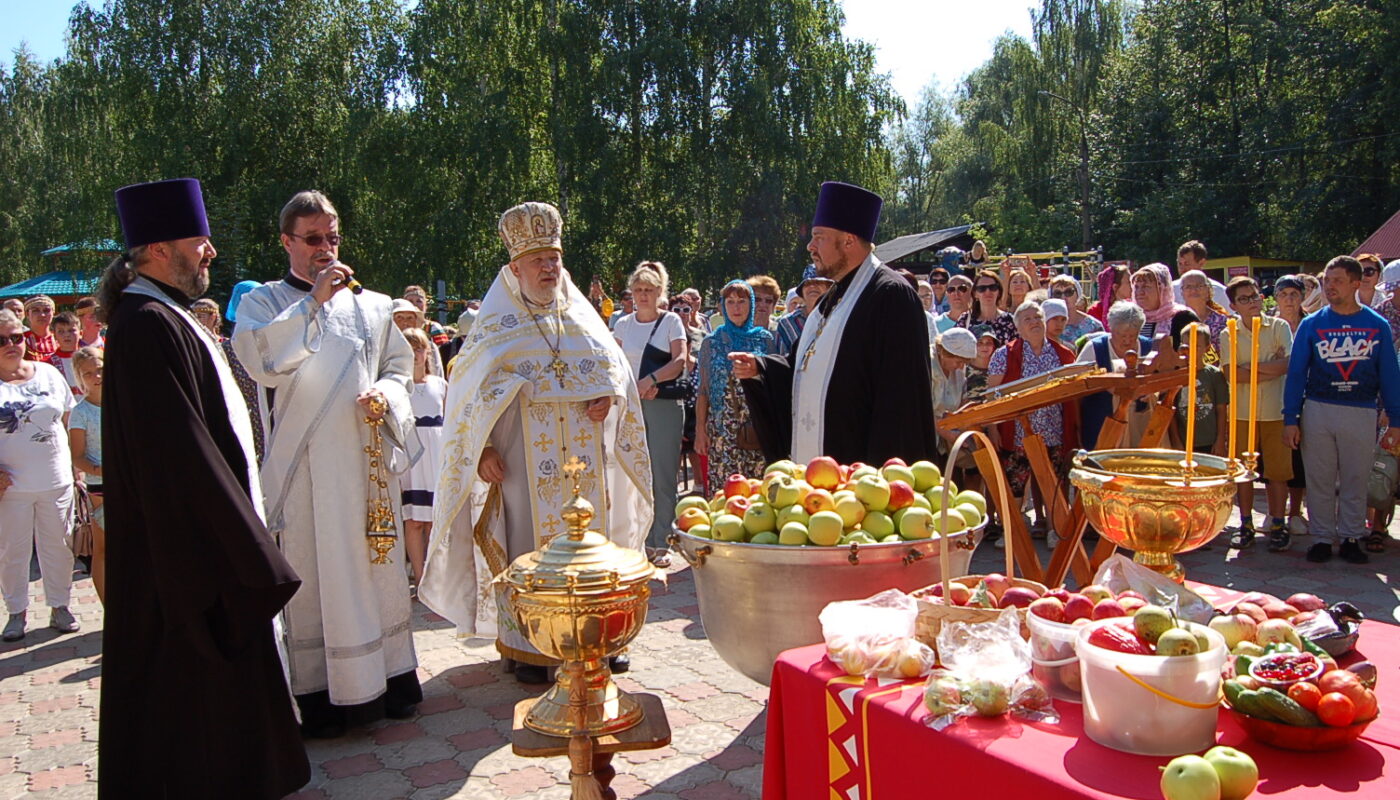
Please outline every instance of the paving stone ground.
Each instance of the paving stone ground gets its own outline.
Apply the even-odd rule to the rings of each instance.
[[[569,796],[566,759],[521,759],[511,754],[508,741],[511,711],[516,701],[534,693],[501,673],[493,648],[461,645],[447,622],[415,604],[415,640],[426,699],[414,719],[357,729],[337,740],[308,742],[314,777],[296,800],[442,800],[446,798],[564,800]],[[626,691],[652,691],[663,699],[673,731],[673,743],[663,750],[619,755],[615,760],[618,775],[613,785],[621,798],[717,800],[759,797],[767,689],[730,669],[710,647],[700,623],[691,570],[672,567],[667,588],[656,588],[645,628],[632,647],[632,672],[617,679]],[[38,582],[32,583],[31,632],[24,641],[0,646],[0,800],[94,798],[102,616],[91,582],[84,577],[75,584],[73,609],[84,626],[79,634],[61,636],[42,626],[49,619]],[[1262,541],[1246,553],[1227,551],[1222,538],[1210,549],[1182,557],[1190,578],[1242,590],[1311,591],[1329,599],[1350,599],[1374,618],[1400,623],[1400,525],[1393,525],[1389,551],[1362,567],[1342,563],[1310,564],[1301,557],[1310,540],[1297,538],[1290,553],[1268,554]],[[973,571],[995,571],[1003,554],[984,545],[974,556]]]

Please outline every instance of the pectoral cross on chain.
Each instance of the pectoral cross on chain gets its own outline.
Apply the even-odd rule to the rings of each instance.
[[[568,369],[567,364],[556,355],[551,362],[547,365],[547,369],[554,372],[558,384],[561,389],[564,388],[564,376]]]

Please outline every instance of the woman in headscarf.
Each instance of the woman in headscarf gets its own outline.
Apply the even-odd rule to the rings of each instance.
[[[1131,280],[1133,302],[1143,310],[1147,320],[1142,329],[1142,335],[1155,339],[1168,334],[1170,322],[1174,314],[1187,308],[1175,303],[1169,268],[1163,263],[1152,263],[1133,273]]]
[[[1097,278],[1098,290],[1098,298],[1087,313],[1108,328],[1108,313],[1114,303],[1120,300],[1128,300],[1132,297],[1127,268],[1122,265],[1111,265],[1100,271]]]
[[[1231,313],[1214,301],[1212,294],[1212,287],[1205,273],[1199,270],[1190,270],[1180,276],[1180,284],[1184,304],[1195,314],[1197,319],[1205,323],[1209,330],[1211,347],[1219,354],[1220,348],[1220,335],[1226,328]]]
[[[740,431],[750,422],[748,409],[739,381],[732,379],[732,367],[728,355],[732,352],[768,353],[772,346],[773,334],[754,324],[754,300],[752,288],[743,280],[734,280],[721,290],[721,305],[724,322],[704,339],[699,356],[700,382],[696,403],[696,427],[695,450],[708,455],[708,494],[712,494],[731,475],[736,473],[751,477],[760,477],[765,463],[764,455],[757,445],[756,437],[743,443],[754,447],[747,450],[740,442]]]

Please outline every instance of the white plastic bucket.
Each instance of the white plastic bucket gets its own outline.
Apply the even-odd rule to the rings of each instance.
[[[1032,674],[1050,694],[1055,699],[1077,703],[1081,703],[1081,684],[1082,678],[1076,646],[1080,626],[1054,622],[1031,613],[1026,615],[1031,636]]]
[[[1080,660],[1085,732],[1092,740],[1112,749],[1141,755],[1175,756],[1207,750],[1215,744],[1222,667],[1228,654],[1223,637],[1215,631],[1193,623],[1183,623],[1195,631],[1204,631],[1212,647],[1198,655],[1169,657],[1120,653],[1087,643],[1093,630],[1123,621],[1119,618],[1098,621],[1077,629],[1076,650]],[[1165,698],[1140,684],[1146,685],[1175,699]]]

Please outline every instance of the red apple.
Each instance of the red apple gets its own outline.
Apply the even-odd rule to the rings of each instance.
[[[1048,595],[1031,602],[1029,606],[1029,612],[1047,620],[1059,623],[1066,623],[1064,603],[1060,599]]]
[[[1297,593],[1290,596],[1286,601],[1287,604],[1295,607],[1300,611],[1312,611],[1324,609],[1327,605],[1321,598],[1315,595],[1307,593]]]
[[[686,509],[677,517],[676,522],[677,527],[683,531],[688,531],[693,527],[697,525],[709,525],[709,515],[703,510],[697,507],[691,507]]]
[[[751,505],[751,501],[745,496],[731,496],[727,501],[725,505],[725,511],[741,518]]]
[[[972,594],[972,590],[964,584],[957,582],[950,582],[950,599],[954,605],[962,606],[966,606],[971,599]]]
[[[840,466],[833,458],[826,456],[820,456],[811,460],[806,467],[805,479],[813,488],[835,491],[842,481]]]
[[[892,465],[908,466],[906,462],[901,458],[897,457],[893,457],[884,462],[881,468]]]
[[[1093,619],[1097,620],[1127,616],[1127,614],[1122,605],[1115,598],[1105,598],[1096,603],[1093,608],[1092,615]]]
[[[1243,603],[1250,603],[1258,606],[1262,608],[1265,603],[1272,601],[1277,602],[1279,598],[1270,594],[1255,591],[1247,593],[1240,597],[1238,602]]]
[[[1117,600],[1127,615],[1131,616],[1147,604],[1145,600],[1137,597],[1121,597]]]
[[[891,513],[914,503],[915,492],[907,482],[901,480],[889,481],[890,499],[886,509],[886,513]]]
[[[1094,603],[1087,597],[1073,592],[1065,602],[1065,616],[1067,621],[1072,622],[1082,619],[1089,620],[1093,618]]]
[[[1079,593],[1085,596],[1095,603],[1105,599],[1109,599],[1114,597],[1112,591],[1102,585],[1092,584],[1079,589]]]
[[[1299,613],[1299,609],[1281,601],[1277,601],[1261,607],[1268,618],[1273,619],[1289,619]]]
[[[1093,622],[1092,618],[1086,617],[1071,620],[1070,624],[1075,627],[1087,626]]]
[[[1005,590],[999,599],[998,608],[1026,608],[1041,598],[1032,588],[1013,586]]]
[[[1118,594],[1117,597],[1120,601],[1126,598],[1135,598],[1141,600],[1146,604],[1146,598],[1140,593],[1134,590],[1127,590]]]
[[[1062,587],[1057,587],[1048,590],[1045,595],[1047,597],[1053,597],[1061,601],[1061,603],[1067,602],[1070,596],[1070,592]]]
[[[726,497],[730,498],[738,496],[746,496],[751,494],[750,486],[747,478],[741,474],[736,473],[731,475],[726,479],[723,490]]]
[[[1241,601],[1234,607],[1233,612],[1237,614],[1241,614],[1250,618],[1257,624],[1261,624],[1269,618],[1262,608],[1254,603]]]
[[[991,596],[999,602],[1006,591],[1012,588],[1013,584],[1011,580],[1003,574],[997,573],[991,573],[984,578],[983,582]]]
[[[810,515],[823,511],[835,511],[835,502],[831,493],[825,489],[813,489],[802,502],[803,509]]]
[[[752,478],[747,479],[749,490],[748,494],[751,496],[755,494],[763,494],[763,483],[762,479]]]

